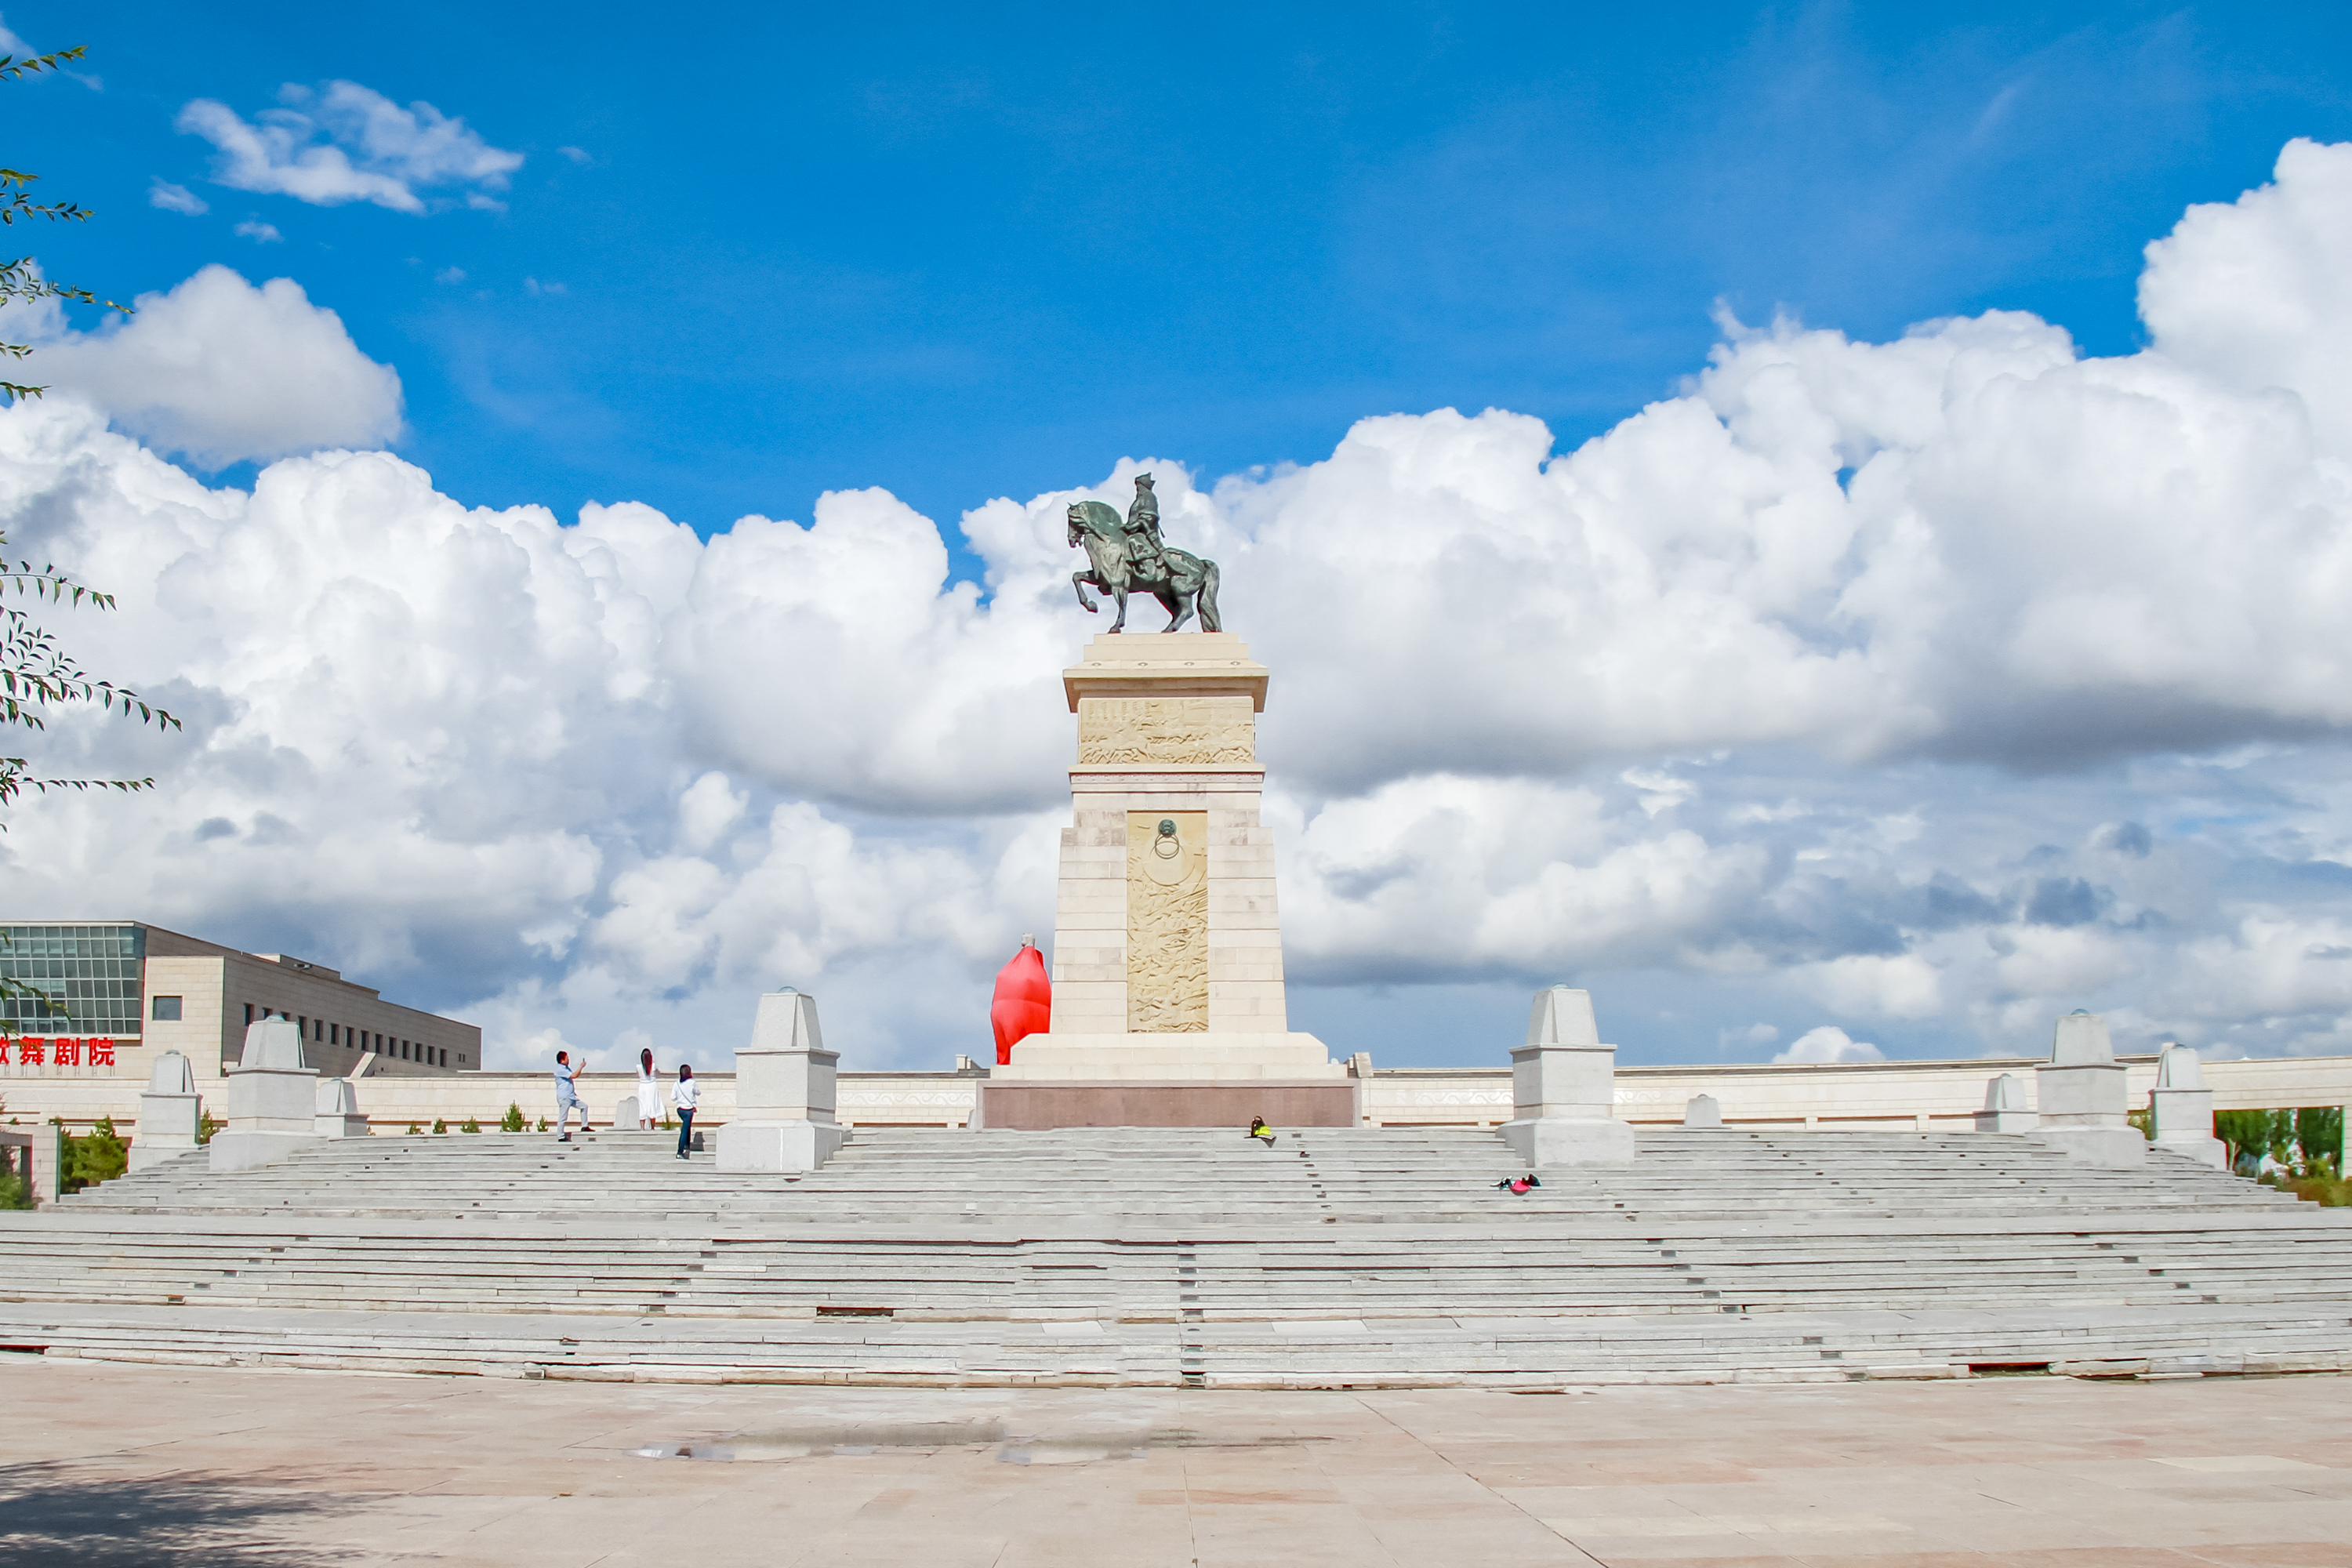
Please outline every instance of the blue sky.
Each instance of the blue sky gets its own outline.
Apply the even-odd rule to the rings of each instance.
[[[296,279],[404,382],[410,431],[397,447],[468,504],[642,500],[709,532],[748,512],[799,516],[820,489],[882,485],[944,522],[993,495],[1028,495],[1132,454],[1174,453],[1211,474],[1320,457],[1365,414],[1496,405],[1540,416],[1569,446],[1673,389],[1715,339],[1711,304],[1883,338],[1920,319],[2000,306],[2041,312],[2099,353],[2133,347],[2139,249],[2186,205],[2258,184],[2287,137],[2352,134],[2341,7],[1684,5],[1016,8],[727,7],[677,14],[667,37],[640,7],[414,5],[385,19],[313,5],[136,5],[8,7],[6,25],[37,47],[87,42],[103,92],[50,81],[11,97],[12,154],[101,214],[86,231],[40,237],[55,269],[123,295],[170,285],[207,261]],[[319,205],[207,184],[210,145],[173,127],[189,100],[215,99],[249,119],[294,85],[339,79],[436,108],[526,159],[495,212]],[[158,177],[210,204],[196,218],[146,205]],[[285,236],[261,246],[231,232],[256,220]]]
[[[1781,6],[735,10],[653,17],[636,8],[13,5],[4,26],[37,49],[88,44],[87,73],[0,88],[7,159],[99,217],[21,237],[58,278],[148,304],[120,331],[32,324],[47,403],[0,413],[0,528],[124,595],[75,645],[189,713],[184,739],[58,731],[66,761],[163,778],[136,803],[32,802],[0,842],[0,870],[58,911],[137,914],[259,951],[298,951],[488,1026],[495,1063],[733,1034],[765,985],[815,987],[866,1065],[935,1066],[977,1044],[988,980],[1021,931],[1048,930],[1068,727],[1054,674],[1092,624],[1070,603],[1059,510],[1080,492],[1124,500],[1133,458],[1156,462],[1172,538],[1224,560],[1230,621],[1276,669],[1265,730],[1297,1023],[1387,1063],[1500,1062],[1533,984],[1586,983],[1633,1060],[2036,1049],[2054,1013],[2101,1006],[2134,1047],[2175,1034],[2219,1051],[2352,1051],[2352,647],[2339,609],[2352,584],[2352,16],[2341,8]]]

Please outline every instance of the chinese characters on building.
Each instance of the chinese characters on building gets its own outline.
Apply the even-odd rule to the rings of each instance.
[[[116,1040],[107,1037],[10,1038],[0,1036],[0,1066],[13,1062],[24,1066],[55,1065],[58,1067],[112,1067],[116,1065]]]

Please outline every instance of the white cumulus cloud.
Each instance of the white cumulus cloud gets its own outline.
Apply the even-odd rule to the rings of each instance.
[[[338,79],[315,89],[290,84],[280,91],[280,107],[262,111],[249,121],[218,100],[199,99],[186,104],[176,120],[177,130],[209,141],[216,150],[213,178],[236,189],[288,195],[312,205],[331,205],[358,201],[420,216],[429,209],[425,194],[447,187],[457,191],[470,205],[499,205],[487,193],[504,189],[525,155],[492,146],[460,119],[445,115],[422,100],[404,107],[358,83]]]
[[[1775,1063],[1829,1063],[1885,1060],[1880,1048],[1872,1043],[1852,1039],[1842,1027],[1822,1025],[1807,1032],[1771,1058]]]
[[[1794,1060],[2045,1049],[2053,1015],[2095,1006],[2128,1047],[2167,1037],[2257,1053],[2352,1047],[2351,641],[2339,629],[2352,568],[2352,468],[2329,445],[2336,360],[2301,352],[2352,323],[2351,149],[2295,144],[2263,193],[2193,211],[2150,255],[2146,351],[2085,358],[2060,327],[2012,311],[1928,322],[1889,342],[1738,322],[1685,387],[1565,454],[1538,420],[1499,410],[1367,418],[1319,462],[1207,483],[1169,460],[1124,459],[1097,482],[975,506],[961,521],[985,583],[954,584],[940,527],[881,489],[829,492],[800,521],[750,516],[706,540],[650,507],[469,509],[387,453],[331,450],[274,462],[249,492],[206,488],[103,424],[212,452],[319,447],[312,405],[342,399],[345,427],[396,424],[396,385],[292,286],[202,273],[119,331],[58,346],[58,363],[161,325],[141,366],[0,416],[0,517],[18,543],[119,592],[123,613],[75,631],[92,663],[157,691],[190,720],[179,739],[68,724],[51,737],[66,761],[159,774],[152,798],[30,803],[0,853],[28,904],[127,910],[260,947],[286,945],[481,1019],[507,1060],[559,1037],[600,1051],[643,1034],[718,1058],[767,985],[816,989],[851,1065],[940,1062],[984,1044],[986,982],[1023,930],[1048,931],[1072,728],[1057,674],[1095,628],[1072,601],[1063,511],[1082,495],[1124,504],[1139,468],[1156,471],[1167,537],[1223,563],[1227,621],[1275,670],[1264,725],[1295,1018],[1392,1060],[1498,1060],[1532,984],[1590,984],[1631,1060],[1731,1051]],[[217,331],[172,322],[235,318],[257,363],[332,361],[338,391],[269,403],[247,387],[235,442],[171,436],[206,399],[152,400]],[[2263,296],[2278,320],[2224,330],[2251,277],[2294,279]]]
[[[68,330],[56,308],[25,314],[42,379],[56,394],[83,396],[163,451],[184,453],[206,468],[331,446],[376,446],[392,438],[401,427],[401,391],[396,373],[362,354],[333,311],[312,304],[292,279],[276,278],[257,289],[226,268],[210,265],[166,293],[139,296],[134,315],[87,334]]]

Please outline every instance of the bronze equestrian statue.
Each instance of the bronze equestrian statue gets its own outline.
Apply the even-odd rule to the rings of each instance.
[[[1068,507],[1068,545],[1086,545],[1091,568],[1072,574],[1079,603],[1090,614],[1099,609],[1086,590],[1090,584],[1116,600],[1118,614],[1109,632],[1123,632],[1129,590],[1151,594],[1169,610],[1172,619],[1164,631],[1175,631],[1197,612],[1202,631],[1222,631],[1216,597],[1220,572],[1215,563],[1162,543],[1160,533],[1158,505],[1151,474],[1135,478],[1137,495],[1124,521],[1110,505],[1088,500]]]

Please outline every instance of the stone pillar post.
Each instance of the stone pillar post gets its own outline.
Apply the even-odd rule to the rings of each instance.
[[[2024,1083],[2013,1075],[2003,1072],[1989,1081],[1984,1108],[1973,1116],[1977,1132],[2022,1133],[2035,1131],[2040,1119],[2029,1106]]]
[[[1513,1049],[1514,1119],[1498,1131],[1516,1153],[1530,1166],[1629,1163],[1635,1154],[1633,1127],[1613,1118],[1613,1046],[1601,1044],[1589,993],[1560,985],[1535,994],[1527,1045]]]
[[[246,1169],[279,1161],[316,1141],[317,1071],[306,1064],[299,1028],[292,1019],[274,1016],[257,1021],[247,1028],[239,1066],[228,1069],[223,1097],[226,1126],[209,1142],[211,1170],[216,1173]]]
[[[64,1133],[61,1126],[53,1122],[45,1122],[25,1130],[32,1135],[28,1161],[32,1199],[37,1206],[55,1203],[61,1196],[60,1186],[64,1159]]]
[[[201,1097],[194,1092],[192,1069],[186,1058],[179,1051],[164,1051],[152,1063],[148,1089],[141,1097],[141,1107],[129,1153],[129,1168],[132,1173],[197,1150],[202,1115]]]
[[[2039,1127],[2032,1135],[2080,1159],[2102,1165],[2130,1166],[2145,1163],[2147,1140],[2127,1121],[2126,1068],[2116,1061],[2104,1017],[2079,1010],[2058,1020],[2051,1061],[2036,1069]]]
[[[353,1085],[343,1078],[328,1078],[318,1080],[315,1090],[313,1132],[320,1138],[349,1138],[371,1136],[368,1118],[358,1109]]]
[[[1691,1098],[1687,1102],[1683,1126],[1686,1130],[1724,1130],[1718,1101],[1711,1095],[1701,1093]]]
[[[2166,1045],[2159,1059],[2158,1081],[2152,1092],[2151,1111],[2157,1147],[2179,1152],[2218,1169],[2227,1169],[2226,1143],[2213,1135],[2213,1095],[2202,1077],[2200,1060],[2193,1049],[2178,1042]]]
[[[717,1165],[723,1172],[805,1172],[819,1169],[840,1147],[845,1133],[835,1121],[836,1055],[823,1047],[814,998],[788,988],[761,997],[751,1045],[737,1051],[737,1119],[718,1130]]]

